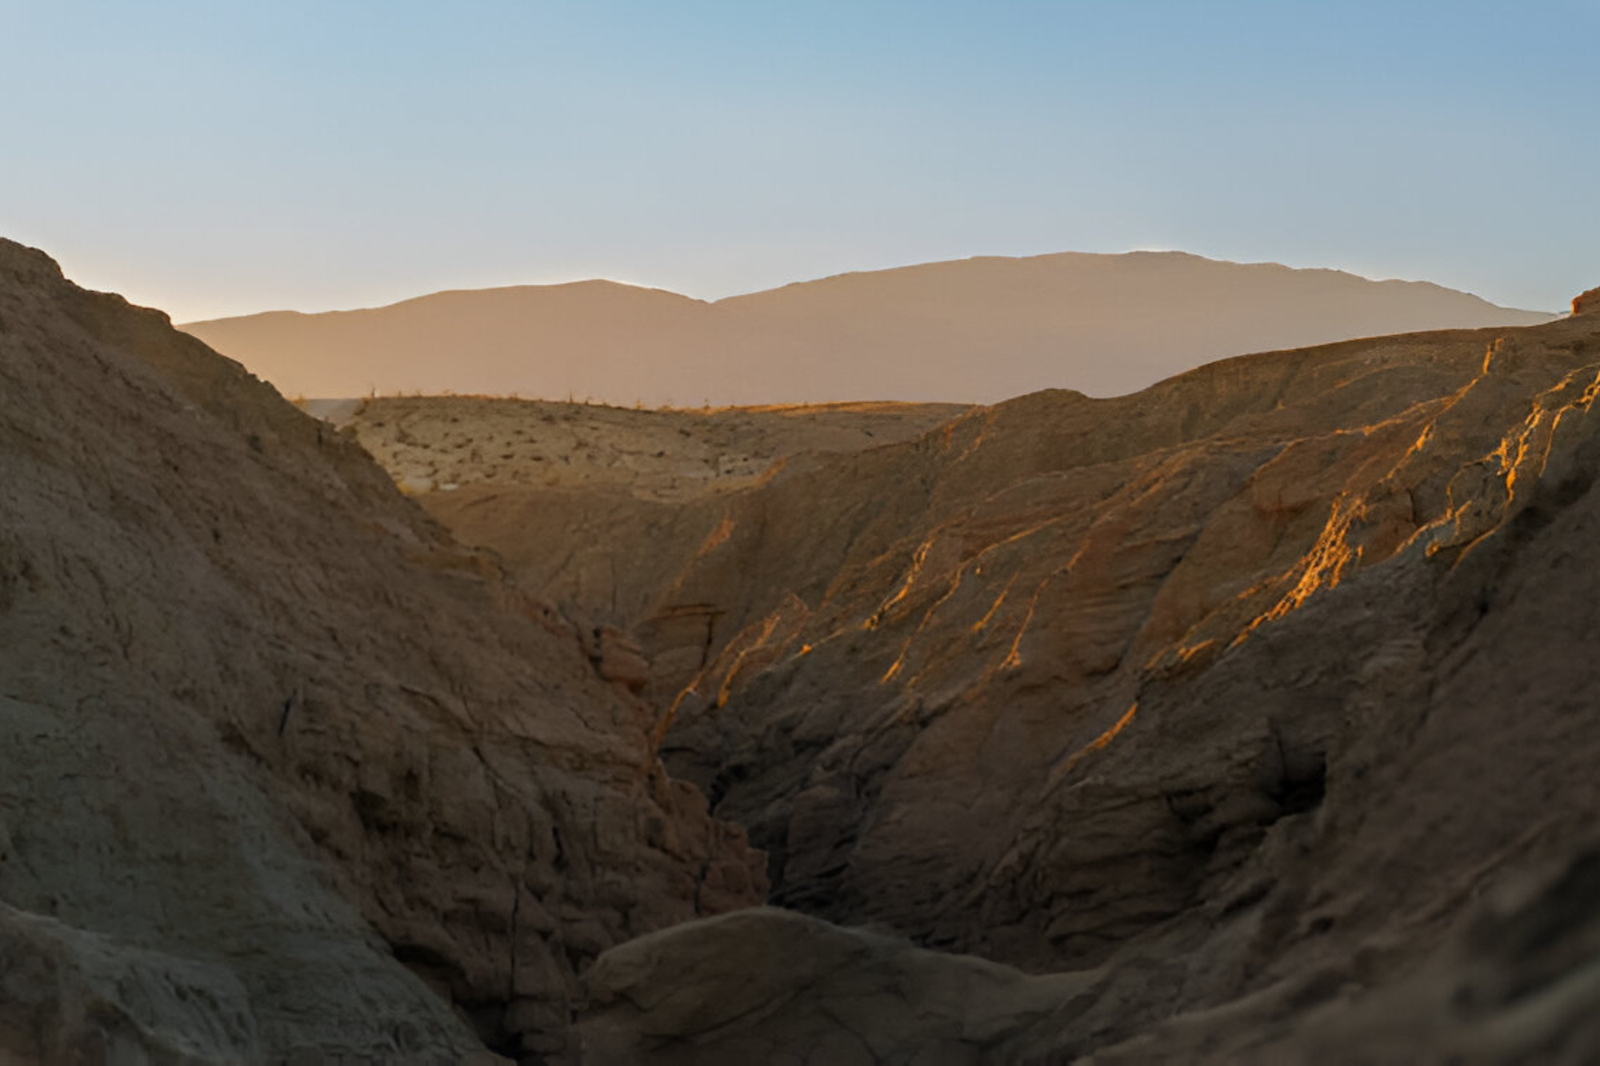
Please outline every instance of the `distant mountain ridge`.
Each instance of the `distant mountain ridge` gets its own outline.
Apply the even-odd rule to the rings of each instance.
[[[708,303],[664,290],[604,281],[439,292],[379,308],[307,314],[284,310],[180,326],[292,395],[343,396],[398,392],[510,394],[660,405],[788,403],[869,400],[991,402],[1043,388],[1067,388],[1102,396],[1126,393],[1219,357],[1371,336],[1449,328],[1539,324],[1555,315],[1507,308],[1427,282],[1374,281],[1341,271],[1225,262],[1179,252],[1135,252],[1113,255],[1069,252],[1023,258],[983,257],[832,276]]]

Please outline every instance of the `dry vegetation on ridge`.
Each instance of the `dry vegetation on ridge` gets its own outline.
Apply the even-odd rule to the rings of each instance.
[[[962,405],[868,403],[695,409],[642,410],[595,405],[501,398],[442,396],[438,397],[389,397],[306,406],[341,426],[351,426],[360,441],[408,492],[451,491],[467,486],[563,488],[619,492],[647,500],[676,501],[753,486],[789,457],[808,452],[847,452],[912,438],[966,410]]]

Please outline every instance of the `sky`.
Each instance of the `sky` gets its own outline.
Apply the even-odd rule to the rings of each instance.
[[[1599,0],[1422,3],[1196,2],[661,2],[181,0],[0,0],[0,235],[44,248],[82,285],[121,292],[184,321],[277,308],[312,310],[378,305],[436,290],[607,277],[710,299],[834,273],[969,256],[1157,248],[1439,282],[1509,305],[1555,311],[1600,280]]]

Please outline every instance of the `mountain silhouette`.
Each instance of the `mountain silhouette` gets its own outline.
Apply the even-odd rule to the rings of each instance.
[[[441,292],[374,309],[306,314],[284,310],[181,326],[277,386],[285,395],[346,396],[399,392],[511,394],[656,406],[886,400],[992,402],[1041,388],[1067,388],[1098,396],[1125,394],[1218,357],[1431,329],[1538,324],[1555,316],[1503,307],[1427,282],[1374,281],[1340,271],[1217,261],[1179,252],[1135,252],[1117,255],[1067,253],[1021,258],[985,257],[841,275],[712,302],[606,281]]]

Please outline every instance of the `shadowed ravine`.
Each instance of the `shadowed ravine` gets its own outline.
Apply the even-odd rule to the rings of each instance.
[[[1513,597],[1529,617],[1501,632],[1482,604],[1512,595],[1488,566],[1537,567],[1566,556],[1582,588],[1581,546],[1528,541],[1533,517],[1582,509],[1599,326],[1586,315],[1540,327],[1411,335],[1227,360],[1116,401],[1047,392],[963,414],[929,434],[841,455],[789,455],[758,484],[661,503],[650,471],[628,472],[586,490],[513,484],[507,474],[418,498],[465,540],[495,546],[572,610],[635,634],[653,667],[648,683],[664,721],[663,757],[768,852],[776,902],[840,922],[873,922],[932,947],[976,953],[1034,970],[1113,966],[1100,995],[1110,1014],[1065,1028],[1079,1049],[1135,1033],[1184,1002],[1205,1004],[1297,974],[1307,959],[1358,957],[1365,943],[1400,936],[1399,970],[1444,937],[1415,915],[1524,867],[1528,832],[1567,833],[1552,855],[1585,845],[1593,799],[1582,759],[1550,737],[1577,728],[1592,752],[1592,725],[1556,708],[1588,700],[1583,592],[1555,622]],[[379,401],[352,424],[381,458],[389,452],[372,422],[395,417],[427,441],[432,401]],[[1152,937],[1168,989],[1155,1003],[1119,983],[1150,978],[1148,960],[1118,978],[1118,954]],[[535,517],[573,509],[607,517],[570,538]],[[1469,669],[1517,679],[1501,703],[1461,679]],[[611,558],[649,560],[638,573],[598,570]],[[600,448],[616,431],[596,422],[585,440]],[[1489,773],[1498,784],[1489,798],[1469,786]],[[1534,645],[1549,663],[1528,678]],[[1190,973],[1197,949],[1213,972]]]
[[[75,288],[41,252],[0,245],[0,1061],[444,1061],[742,1063],[1585,1061],[1600,1045],[1597,784],[1600,495],[1600,322],[1587,295],[1574,316],[1542,325],[1401,335],[1229,359],[1113,400],[1054,390],[974,409],[884,405],[666,413],[456,398],[371,401],[319,422],[155,313]]]

